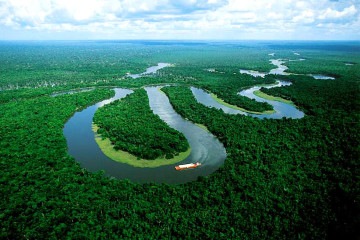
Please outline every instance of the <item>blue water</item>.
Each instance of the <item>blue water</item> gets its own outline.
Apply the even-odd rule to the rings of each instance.
[[[134,182],[145,183],[152,182],[177,184],[196,180],[200,176],[206,176],[214,172],[223,164],[226,157],[226,152],[224,147],[214,136],[190,122],[185,120],[174,111],[166,95],[160,91],[155,87],[147,87],[146,90],[148,94],[150,106],[153,112],[172,127],[183,133],[189,142],[191,149],[191,155],[180,163],[154,168],[140,168],[131,166],[127,164],[116,162],[108,158],[100,149],[95,140],[95,136],[92,130],[92,119],[97,109],[113,101],[124,97],[132,92],[131,90],[115,88],[116,94],[112,99],[105,100],[76,113],[65,125],[63,132],[66,138],[69,154],[85,168],[91,172],[104,171],[107,176],[122,179],[128,179]],[[182,171],[176,171],[175,166],[179,164],[191,163],[194,162],[202,162],[201,166],[195,169]]]
[[[213,107],[217,109],[222,109],[225,113],[230,114],[238,114],[250,116],[261,119],[263,118],[280,119],[284,117],[291,118],[295,119],[304,117],[304,113],[293,106],[282,102],[268,100],[255,96],[253,92],[260,89],[260,86],[256,86],[242,91],[238,94],[253,99],[259,102],[266,102],[273,106],[275,113],[269,114],[253,114],[231,108],[221,104],[212,98],[210,94],[201,89],[196,88],[192,87],[191,89],[197,101],[202,104],[209,107]],[[266,88],[271,88],[276,87],[287,86],[291,84],[290,82],[278,81],[277,85],[263,86]]]

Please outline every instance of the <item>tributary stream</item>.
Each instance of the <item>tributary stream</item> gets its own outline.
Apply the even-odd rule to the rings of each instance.
[[[92,123],[93,117],[97,109],[115,100],[123,98],[127,95],[132,93],[132,90],[115,88],[115,96],[91,106],[80,112],[76,112],[72,118],[65,124],[63,131],[67,141],[68,151],[83,167],[92,172],[104,171],[107,176],[122,179],[128,179],[135,182],[144,183],[152,182],[177,184],[196,180],[200,176],[206,176],[217,170],[223,164],[226,157],[226,151],[224,147],[215,136],[205,130],[186,120],[176,113],[165,94],[160,91],[160,87],[145,87],[147,92],[151,109],[165,122],[171,127],[183,133],[188,141],[191,148],[191,154],[184,160],[176,164],[168,165],[155,168],[141,168],[132,166],[124,163],[116,162],[107,157],[100,149],[95,140],[95,135],[92,129]],[[248,115],[259,118],[280,118],[284,117],[295,118],[300,118],[305,115],[293,106],[285,103],[267,100],[257,97],[252,93],[261,88],[256,86],[243,91],[238,94],[260,101],[265,101],[271,104],[276,112],[272,114],[251,114],[229,108],[217,102],[206,92],[200,89],[192,88],[192,92],[197,100],[204,105],[221,109],[226,113],[233,114],[241,114]],[[175,170],[175,165],[196,162],[202,162],[201,166],[195,169],[180,171]],[[160,64],[152,68],[147,69],[146,74],[156,72],[158,69],[169,66],[169,64]],[[291,84],[286,82],[277,82],[279,84],[267,87],[276,87]],[[282,62],[272,62],[280,68]],[[141,77],[143,74],[132,75],[133,78]],[[285,69],[279,69],[283,72]]]
[[[217,102],[210,94],[203,90],[193,87],[191,89],[197,101],[202,104],[209,107],[213,107],[217,109],[220,109],[224,111],[224,113],[231,114],[238,114],[250,116],[263,119],[264,118],[280,119],[284,117],[289,118],[294,118],[292,119],[300,118],[304,117],[304,113],[296,108],[295,106],[285,103],[277,101],[264,99],[255,95],[254,91],[260,90],[261,86],[255,86],[248,89],[239,92],[239,95],[254,99],[259,102],[266,102],[273,106],[275,112],[271,114],[256,114],[248,113],[243,111],[228,107],[222,104]],[[266,85],[261,87],[268,88],[286,86],[291,85],[291,82],[279,81],[274,85]]]

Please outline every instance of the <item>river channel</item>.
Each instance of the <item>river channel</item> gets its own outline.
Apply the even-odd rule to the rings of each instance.
[[[97,109],[109,103],[122,98],[134,91],[115,87],[115,96],[109,99],[100,102],[91,106],[80,112],[76,112],[72,118],[65,124],[63,132],[67,141],[68,151],[82,167],[92,172],[104,171],[106,176],[122,179],[128,179],[134,182],[143,183],[151,182],[177,184],[196,180],[200,176],[206,176],[214,172],[223,164],[226,157],[226,151],[222,143],[219,142],[217,138],[207,131],[184,119],[178,114],[175,111],[171,105],[168,98],[164,93],[160,91],[160,87],[145,87],[147,92],[151,109],[156,114],[171,127],[183,133],[189,143],[191,150],[191,154],[184,160],[176,164],[152,168],[141,168],[132,166],[124,163],[116,162],[107,157],[100,149],[95,140],[95,135],[92,129],[92,123],[93,117]],[[259,118],[280,118],[284,117],[295,118],[302,118],[304,114],[291,105],[279,102],[263,99],[254,95],[253,92],[261,88],[257,86],[243,91],[238,94],[260,101],[265,101],[271,104],[276,112],[272,114],[251,114],[227,107],[217,102],[206,91],[192,87],[191,89],[194,95],[199,102],[209,106],[218,108],[229,114],[240,114],[247,115]],[[192,163],[195,162],[202,162],[201,166],[195,169],[182,171],[176,171],[174,167],[179,164]],[[135,78],[155,72],[159,69],[170,65],[159,63],[158,65],[147,69],[145,73],[129,76]],[[276,85],[266,86],[264,87],[276,87],[288,85],[292,83],[279,81]],[[284,72],[287,69],[282,68],[282,62],[273,62],[273,64],[278,66],[280,72]]]
[[[275,112],[271,114],[254,114],[231,108],[217,102],[210,94],[203,90],[193,87],[191,89],[193,94],[198,102],[204,105],[209,107],[213,107],[217,109],[220,109],[224,111],[224,113],[231,114],[238,114],[250,116],[257,118],[264,119],[262,118],[280,119],[284,117],[289,118],[295,119],[304,117],[304,113],[296,108],[295,106],[285,103],[277,101],[269,100],[259,97],[254,94],[255,91],[260,90],[261,87],[267,88],[271,88],[291,85],[291,82],[282,81],[278,81],[275,85],[256,86],[239,92],[239,95],[254,99],[259,102],[266,102],[273,106]]]
[[[238,71],[242,74],[246,74],[250,75],[254,77],[259,77],[263,78],[267,75],[271,74],[278,75],[286,75],[284,76],[293,75],[305,75],[303,74],[298,74],[286,72],[287,69],[288,71],[288,66],[282,65],[288,61],[305,61],[306,59],[301,58],[296,60],[274,59],[269,60],[272,64],[276,66],[278,68],[271,69],[268,73],[264,72],[260,72],[255,70],[247,70],[241,69]],[[313,79],[328,80],[335,80],[335,78],[330,76],[328,76],[321,74],[308,74],[306,75],[315,78]]]
[[[223,164],[226,157],[226,152],[223,146],[213,135],[190,122],[185,120],[175,112],[168,100],[167,96],[156,87],[147,87],[146,90],[148,94],[150,106],[154,113],[158,115],[164,121],[172,127],[183,133],[189,142],[192,151],[188,158],[179,163],[171,165],[154,168],[140,168],[131,166],[127,164],[116,162],[105,156],[95,141],[94,134],[92,130],[92,119],[97,109],[111,102],[124,97],[132,92],[131,90],[116,88],[114,97],[91,106],[80,112],[75,113],[73,117],[66,123],[63,131],[67,141],[68,151],[82,166],[92,172],[104,170],[107,176],[123,179],[128,179],[134,182],[145,183],[149,182],[178,184],[196,180],[198,176],[206,176],[217,170]],[[195,169],[182,171],[176,171],[174,167],[180,163],[202,162],[201,166]]]
[[[171,66],[171,64],[169,63],[158,63],[158,65],[156,66],[152,66],[146,69],[146,71],[142,73],[136,74],[128,74],[127,76],[132,78],[134,79],[139,78],[146,75],[152,74],[163,68]]]

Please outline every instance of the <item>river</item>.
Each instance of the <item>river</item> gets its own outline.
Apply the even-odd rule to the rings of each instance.
[[[169,63],[158,63],[158,65],[156,66],[152,66],[146,69],[146,71],[142,73],[136,74],[129,74],[126,76],[128,76],[134,79],[150,74],[154,73],[163,68],[171,66],[171,64]]]
[[[180,163],[156,168],[140,168],[131,166],[127,164],[114,161],[105,156],[95,141],[94,134],[91,128],[93,116],[98,108],[113,101],[124,97],[132,92],[131,90],[115,88],[116,95],[112,98],[93,105],[80,112],[75,113],[73,117],[65,124],[63,131],[67,141],[68,150],[69,154],[75,158],[83,167],[92,172],[103,170],[107,176],[122,179],[128,179],[134,182],[143,183],[152,182],[177,184],[196,180],[200,176],[206,176],[217,170],[223,164],[226,157],[226,151],[222,144],[210,133],[185,120],[175,112],[168,100],[167,96],[156,87],[147,87],[146,90],[148,94],[151,108],[160,118],[174,128],[180,131],[184,134],[188,141],[192,150],[190,156]],[[179,164],[192,162],[200,162],[204,164],[196,169],[181,171],[177,171],[173,168]]]
[[[266,72],[261,72],[254,70],[247,70],[241,69],[238,71],[242,74],[246,74],[250,75],[254,77],[259,77],[263,78],[267,75],[271,74],[278,75],[286,75],[284,76],[293,75],[304,75],[312,77],[315,79],[324,80],[335,80],[335,78],[333,77],[321,74],[299,74],[286,72],[287,69],[288,71],[288,66],[282,65],[287,61],[291,62],[292,61],[304,61],[307,59],[301,58],[300,59],[294,60],[277,59],[273,59],[269,60],[272,64],[276,66],[278,68],[271,69],[268,73]]]
[[[92,172],[104,171],[106,176],[122,179],[128,179],[134,182],[143,183],[151,182],[177,184],[196,180],[200,176],[206,176],[212,173],[222,166],[226,157],[226,151],[222,143],[210,133],[192,123],[182,118],[172,107],[166,95],[160,91],[160,87],[145,87],[147,92],[151,109],[156,114],[171,127],[183,133],[189,143],[191,150],[191,154],[186,159],[179,163],[155,168],[141,168],[132,166],[124,163],[116,162],[107,157],[100,149],[95,140],[95,135],[92,129],[92,119],[97,109],[115,100],[123,98],[127,95],[132,93],[132,90],[115,88],[115,96],[109,99],[102,101],[91,106],[80,112],[76,112],[72,118],[65,124],[63,131],[67,141],[68,151],[82,167]],[[215,107],[221,109],[226,113],[247,115],[259,118],[280,118],[285,117],[296,118],[300,118],[304,116],[302,112],[290,105],[274,101],[266,100],[253,95],[253,92],[261,88],[256,86],[238,93],[241,95],[270,103],[274,108],[276,112],[273,114],[250,114],[224,106],[216,101],[207,93],[201,89],[191,88],[194,95],[198,101],[208,106]],[[175,171],[174,166],[180,164],[191,163],[194,162],[202,162],[201,166],[195,169],[182,171]],[[162,62],[157,65],[148,69],[145,73],[130,75],[130,77],[136,78],[147,74],[156,72],[159,69],[170,65]],[[284,72],[287,68],[281,68],[283,61],[274,61],[273,64],[278,65],[279,72]],[[277,87],[292,84],[287,82],[278,82],[277,85],[267,86],[268,87]]]
[[[262,118],[280,119],[284,117],[289,118],[295,119],[304,117],[304,113],[296,108],[296,107],[289,104],[277,101],[269,100],[254,95],[254,91],[258,90],[262,87],[267,88],[271,88],[291,85],[291,82],[282,81],[278,81],[275,85],[259,86],[255,86],[245,90],[239,92],[239,95],[254,99],[259,102],[266,102],[273,106],[275,113],[269,114],[256,114],[248,113],[243,111],[228,107],[222,104],[217,102],[210,94],[203,90],[193,87],[191,89],[194,96],[198,102],[206,106],[210,107],[214,107],[214,108],[223,110],[226,114],[238,114],[250,116],[257,118],[264,119]]]

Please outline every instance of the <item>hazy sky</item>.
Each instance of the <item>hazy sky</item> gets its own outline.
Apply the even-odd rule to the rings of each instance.
[[[360,0],[216,0],[76,0],[0,0],[0,39],[4,40],[19,39],[43,40],[50,39],[176,39],[198,39],[231,40],[254,39],[319,40],[360,40]]]

